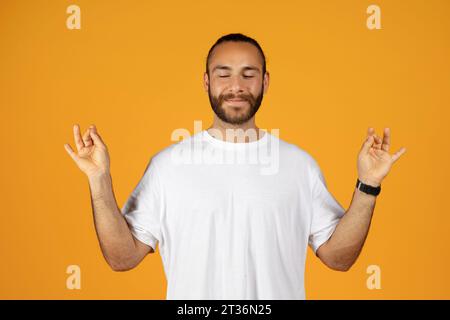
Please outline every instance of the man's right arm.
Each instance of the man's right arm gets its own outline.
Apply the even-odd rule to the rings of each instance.
[[[75,144],[78,152],[76,153],[68,143],[64,145],[67,152],[88,178],[90,190],[91,201],[94,218],[95,227],[102,252],[106,260],[113,270],[118,271],[125,271],[134,268],[150,252],[154,252],[151,247],[134,238],[126,221],[117,205],[113,190],[112,181],[110,173],[110,162],[108,149],[93,125],[89,127],[82,137],[80,133],[80,129],[78,125],[74,125],[73,129]]]

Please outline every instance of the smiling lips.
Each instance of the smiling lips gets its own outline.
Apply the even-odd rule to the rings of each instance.
[[[248,100],[240,99],[226,99],[225,101],[228,103],[233,105],[234,106],[241,106],[246,105],[247,101]]]

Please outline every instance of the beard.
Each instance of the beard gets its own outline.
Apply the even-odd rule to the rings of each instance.
[[[263,85],[262,83],[260,93],[256,97],[251,94],[241,94],[237,95],[233,94],[229,94],[214,96],[211,94],[210,87],[208,89],[208,94],[211,106],[218,118],[225,122],[229,124],[236,125],[240,125],[245,123],[251,119],[255,115],[259,108],[262,102],[263,98]],[[242,106],[237,110],[231,105],[224,107],[223,105],[226,99],[241,99],[247,101],[247,106]]]

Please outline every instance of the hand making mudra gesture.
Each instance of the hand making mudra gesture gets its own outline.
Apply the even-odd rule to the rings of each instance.
[[[382,139],[376,134],[373,128],[369,128],[365,142],[363,144],[359,154],[357,163],[358,175],[359,180],[364,183],[376,187],[378,187],[389,172],[392,166],[406,151],[405,147],[400,148],[398,151],[391,155],[389,152],[391,141],[391,137],[390,128],[384,128],[384,134]]]
[[[91,125],[81,137],[79,125],[74,125],[73,129],[74,139],[77,151],[77,154],[69,144],[63,144],[67,152],[72,158],[81,170],[83,172],[90,178],[102,175],[109,174],[110,166],[110,160],[108,150],[97,131],[95,125]]]

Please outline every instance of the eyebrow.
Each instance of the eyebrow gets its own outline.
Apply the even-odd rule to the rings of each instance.
[[[213,72],[219,69],[221,70],[225,70],[230,71],[232,68],[228,66],[224,65],[217,65],[217,66],[213,68],[212,72]],[[253,66],[247,66],[243,67],[244,72],[245,71],[250,70],[254,70],[259,72],[261,70],[257,67]]]

